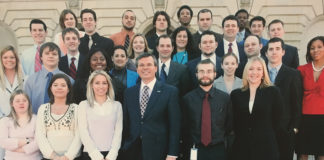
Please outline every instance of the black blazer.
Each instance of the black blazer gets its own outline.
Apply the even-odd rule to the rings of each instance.
[[[299,71],[282,64],[282,65],[277,75],[275,80],[275,84],[280,90],[284,101],[283,114],[283,118],[281,122],[284,128],[289,132],[293,132],[294,127],[298,129],[302,111],[302,100],[303,94],[302,89],[301,76]]]
[[[189,74],[191,81],[192,85],[193,83],[192,88],[197,88],[198,86],[198,80],[196,76],[196,68],[198,64],[201,60],[201,56],[199,57],[187,62],[186,64],[188,68]],[[215,80],[216,79],[220,76],[223,75],[223,71],[221,67],[221,58],[216,55],[216,72],[217,72],[216,76]]]
[[[191,82],[190,83],[189,73],[187,68],[185,65],[174,62],[171,59],[169,71],[167,78],[166,83],[174,86],[178,88],[179,92],[179,96],[181,97],[186,94],[186,93],[192,89]],[[160,72],[157,72],[156,77],[158,80],[159,78]]]
[[[278,88],[274,86],[263,88],[257,88],[253,107],[251,115],[249,109],[250,89],[243,91],[241,89],[237,89],[231,92],[231,96],[233,115],[233,123],[234,127],[235,139],[232,148],[231,159],[234,160],[240,159],[253,160],[278,160],[279,156],[278,147],[276,139],[276,135],[282,132],[281,122],[282,116],[283,101]]]
[[[122,149],[125,150],[129,149],[137,138],[141,138],[143,155],[143,160],[165,160],[167,155],[172,155],[177,156],[179,151],[180,132],[181,120],[181,114],[178,99],[178,90],[173,86],[156,81],[147,105],[147,107],[143,118],[141,118],[140,107],[140,83],[132,87],[125,89],[123,110],[124,114],[124,126],[123,133],[125,140]]]
[[[239,45],[236,41],[238,49],[239,53],[238,52],[239,56],[239,60],[240,60],[237,70],[236,68],[235,76],[240,77],[238,78],[242,78],[243,73],[245,65],[247,62],[247,58],[245,53],[244,50],[243,46]],[[222,58],[223,57],[225,53],[224,48],[224,44],[223,40],[218,43],[218,46],[216,50],[216,55]]]
[[[62,71],[68,75],[70,75],[70,70],[69,66],[70,67],[68,63],[68,58],[66,54],[65,56],[64,56],[60,58],[58,66],[61,71]],[[81,72],[82,74],[82,71],[81,70],[85,67],[83,67],[85,59],[85,55],[84,55],[80,53],[79,56],[77,71],[76,76],[77,78]]]
[[[152,51],[153,55],[157,58],[159,57],[159,55],[156,49],[156,43],[158,42],[156,42],[158,38],[158,35],[155,33],[151,35],[146,37],[147,43],[148,41],[148,46]]]
[[[111,58],[111,57],[113,53],[114,44],[112,40],[109,38],[108,38],[101,36],[96,32],[96,33],[92,35],[93,43],[91,48],[99,48],[103,49],[106,53],[107,61],[107,65],[109,71],[113,66],[113,64]],[[85,37],[80,38],[80,42],[79,49],[80,53],[82,53],[86,55],[90,54],[89,53],[88,42],[89,44],[89,37],[86,33],[84,36]]]
[[[282,63],[292,68],[297,69],[298,65],[299,67],[299,62],[298,49],[296,47],[286,44],[284,45],[285,51],[285,53],[282,59]],[[266,47],[264,46],[261,50],[261,56],[262,54],[265,58],[266,56]],[[267,64],[267,60],[266,58],[266,62]]]
[[[200,56],[201,54],[201,50],[199,48],[199,41],[201,37],[199,36],[201,36],[199,32],[198,31],[191,36],[193,36],[194,44],[194,48],[193,46],[195,55],[194,57],[196,58]],[[216,37],[216,39],[218,43],[223,40],[223,35],[222,35],[218,33],[214,32]]]

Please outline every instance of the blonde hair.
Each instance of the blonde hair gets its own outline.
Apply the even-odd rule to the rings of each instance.
[[[28,122],[30,122],[32,117],[32,109],[31,102],[28,96],[23,90],[20,89],[15,91],[11,94],[10,99],[10,105],[12,108],[10,114],[9,113],[8,117],[12,118],[14,122],[14,126],[16,127],[19,126],[17,114],[13,106],[13,103],[14,99],[17,95],[21,95],[25,96],[28,102],[28,115],[29,119]]]
[[[0,61],[0,87],[1,89],[5,89],[6,87],[5,76],[5,69],[2,60],[3,55],[7,52],[10,51],[12,51],[16,59],[15,73],[16,71],[19,86],[18,87],[19,89],[23,89],[23,79],[24,73],[23,75],[22,67],[20,62],[19,57],[14,47],[10,45],[8,45],[1,50],[0,55],[1,60]]]
[[[94,92],[92,86],[93,82],[95,77],[99,75],[103,75],[106,79],[108,83],[108,92],[106,93],[108,97],[112,100],[114,100],[114,91],[111,78],[105,71],[101,70],[96,70],[98,71],[93,71],[89,77],[87,84],[87,89],[86,96],[89,103],[92,108],[94,105],[95,97]]]
[[[245,66],[242,79],[243,83],[242,91],[249,89],[248,75],[248,71],[252,64],[252,63],[256,62],[260,62],[262,66],[263,72],[263,76],[261,80],[260,87],[260,88],[264,88],[270,86],[271,86],[271,82],[268,74],[266,65],[263,59],[259,57],[252,57]]]
[[[129,47],[125,49],[127,49],[128,56],[130,59],[134,59],[135,57],[135,53],[133,49],[133,43],[135,38],[138,37],[142,37],[144,41],[145,47],[144,46],[144,51],[142,52],[150,52],[150,49],[148,47],[148,43],[144,35],[139,33],[138,33],[134,35],[129,44]]]

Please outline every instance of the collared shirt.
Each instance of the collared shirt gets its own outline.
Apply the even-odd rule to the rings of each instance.
[[[268,65],[268,67],[267,65],[269,72],[273,69],[277,70],[276,71],[275,78],[273,79],[276,79],[276,77],[282,65],[282,63],[275,67],[274,68],[270,66],[269,62]],[[270,76],[270,75],[269,74],[269,76]]]
[[[152,81],[147,84],[145,84],[142,80],[140,88],[140,98],[142,95],[142,93],[144,86],[148,86],[149,87],[148,92],[149,92],[149,96],[150,96],[153,90],[154,86],[156,82],[156,78],[155,77]]]
[[[123,28],[122,27],[121,31],[110,36],[110,37],[113,41],[115,46],[120,45],[124,46],[126,38],[126,35],[129,35],[129,39],[130,41],[133,37],[135,33],[133,31],[129,31]]]
[[[244,38],[246,30],[244,28],[242,31],[237,33],[236,38],[237,42],[242,42],[240,41],[244,40]]]
[[[159,61],[159,76],[161,74],[162,66],[164,64],[165,64],[165,68],[164,69],[166,73],[167,76],[170,68],[171,59],[170,59],[163,63],[163,62],[159,59],[158,63]]]
[[[35,73],[35,58],[37,50],[38,45],[34,44],[33,46],[23,51],[20,57],[21,62],[25,75],[30,75],[34,73]]]
[[[229,48],[229,43],[232,43],[232,47],[231,45],[233,53],[234,54],[237,56],[238,60],[239,63],[240,61],[239,52],[238,48],[237,43],[236,41],[230,42],[223,38],[224,46],[224,53],[225,51],[224,55],[225,53],[226,55]]]
[[[80,53],[79,52],[74,56],[70,55],[72,54],[67,54],[68,62],[68,66],[70,67],[72,61],[71,58],[74,57],[75,59],[74,63],[77,70],[78,66],[78,64]]]
[[[215,66],[216,64],[216,54],[214,53],[209,57],[207,57],[203,54],[201,54],[201,60],[210,59],[214,64]]]
[[[42,103],[43,105],[44,103],[45,88],[47,83],[48,78],[47,76],[49,72],[42,65],[42,69],[28,77],[28,79],[24,87],[25,91],[29,97],[32,103],[32,107],[33,113],[37,113],[38,109]],[[65,73],[56,68],[53,72],[52,70],[53,75],[60,73],[65,74]],[[70,77],[67,75],[69,78],[72,84],[74,83],[74,80]]]

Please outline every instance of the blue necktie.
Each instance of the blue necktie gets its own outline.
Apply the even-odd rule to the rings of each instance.
[[[275,83],[276,73],[277,75],[277,70],[275,68],[271,68],[269,71],[269,73],[270,79],[273,84]]]
[[[160,78],[161,83],[162,82],[166,82],[167,76],[166,72],[165,71],[165,66],[167,65],[163,64],[161,69]]]
[[[53,76],[53,73],[51,72],[50,71],[47,75],[47,81],[45,91],[44,99],[44,103],[48,103],[49,101],[48,90],[49,84]]]

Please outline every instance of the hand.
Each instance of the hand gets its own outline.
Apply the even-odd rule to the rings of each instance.
[[[69,160],[69,158],[65,156],[61,156],[60,155],[59,160]]]
[[[176,160],[176,158],[175,157],[167,156],[166,160]]]
[[[20,139],[18,141],[18,147],[21,147],[27,144],[27,140],[24,138]]]

